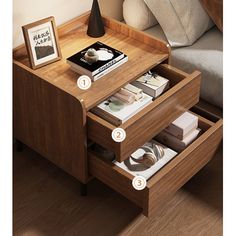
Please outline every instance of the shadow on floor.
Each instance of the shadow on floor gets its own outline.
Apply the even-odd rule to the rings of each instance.
[[[139,224],[140,228],[133,233],[132,232],[128,235],[145,235],[145,228],[150,224],[158,228],[158,218],[164,219],[165,212],[169,211],[169,214],[176,209],[176,205],[173,209],[162,208],[163,215],[155,219],[149,220],[140,215],[141,210],[129,201],[106,186],[102,183],[95,179],[90,182],[88,186],[88,197],[80,197],[79,185],[77,181],[40,156],[29,148],[25,148],[23,152],[19,153],[14,152],[14,235],[27,236],[69,236],[78,235],[85,236],[89,235],[104,236],[108,235],[110,236],[117,235],[130,225],[137,219],[141,217]],[[222,207],[222,169],[218,166],[222,165],[220,154],[183,187],[182,190],[207,203],[221,211]],[[178,195],[174,197],[178,199]]]
[[[217,210],[222,214],[223,208],[223,157],[222,159],[223,154],[223,150],[222,146],[220,146],[214,157],[208,165],[207,165],[200,171],[188,182],[183,186],[182,190],[187,192],[191,194],[196,198],[197,198]]]
[[[14,160],[14,235],[60,236],[87,235],[105,236],[106,235],[112,236],[117,234],[136,217],[140,214],[141,210],[129,201],[109,188],[105,185],[97,180],[92,180],[88,185],[88,196],[82,198],[80,195],[79,183],[72,177],[71,177],[28,148],[25,148],[22,153],[15,153]]]

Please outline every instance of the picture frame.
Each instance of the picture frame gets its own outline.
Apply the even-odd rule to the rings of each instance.
[[[29,58],[30,64],[32,69],[36,69],[61,59],[61,52],[60,47],[58,41],[58,36],[54,17],[52,16],[47,18],[22,26],[22,29],[26,46],[27,51]]]

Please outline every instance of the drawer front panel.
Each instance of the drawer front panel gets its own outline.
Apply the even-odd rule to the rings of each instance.
[[[168,168],[164,168],[160,171],[159,175],[155,176],[149,181],[148,186],[145,190],[148,197],[145,201],[143,209],[144,209],[144,215],[149,216],[155,213],[160,206],[166,201],[179,189],[194,175],[203,167],[209,162],[214,155],[221,141],[222,137],[222,121],[221,120],[203,134],[195,143],[185,150],[175,159],[171,162]]]
[[[126,138],[123,142],[119,143],[116,142],[112,139],[111,134],[116,127],[92,113],[87,113],[88,131],[88,138],[106,148],[115,152],[117,161],[122,162],[140,146],[152,138],[185,111],[189,109],[199,101],[200,89],[200,72],[195,72],[185,77],[186,73],[178,74],[174,68],[169,66],[167,67],[161,67],[165,73],[177,78],[183,76],[184,78],[169,90],[137,114],[118,127],[125,129],[126,133]]]
[[[154,137],[158,133],[170,124],[174,120],[178,117],[185,111],[189,109],[196,104],[199,100],[200,84],[200,80],[197,73],[191,76],[191,80],[183,86],[180,85],[180,89],[171,95],[166,97],[166,99],[160,102],[157,100],[153,102],[155,107],[148,112],[144,114],[140,114],[139,119],[134,123],[128,121],[119,127],[123,128],[126,132],[126,139],[120,144],[116,150],[117,157],[119,157],[118,161],[123,161],[133,153],[140,146]]]
[[[199,117],[200,123],[200,128],[206,131],[187,148],[176,157],[147,181],[147,186],[144,190],[140,191],[135,190],[132,186],[132,182],[133,176],[112,163],[101,159],[91,152],[88,152],[89,164],[89,170],[92,176],[97,178],[130,200],[143,209],[143,215],[150,216],[157,212],[158,208],[166,201],[180,188],[195,174],[204,166],[209,162],[214,155],[222,139],[222,120],[219,120],[216,124],[203,118]]]
[[[139,191],[135,190],[132,186],[132,182],[133,176],[115,165],[106,161],[102,160],[94,154],[90,152],[88,152],[89,166],[89,170],[90,174],[106,184],[119,193],[123,195],[130,200],[140,207],[143,208],[143,202],[145,198],[145,194],[147,194],[143,191]]]

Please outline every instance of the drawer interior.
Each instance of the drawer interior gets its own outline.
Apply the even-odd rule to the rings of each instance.
[[[90,112],[87,113],[87,128],[88,138],[94,142],[102,146],[115,152],[117,161],[121,162],[124,160],[141,145],[149,140],[168,125],[185,111],[189,109],[199,101],[200,89],[200,72],[195,72],[191,74],[188,74],[177,69],[169,65],[159,65],[153,69],[170,81],[170,89],[164,93],[141,111],[119,126],[121,128],[125,130],[126,134],[126,138],[123,142],[119,143],[116,142],[112,139],[111,134],[116,127],[100,117]]]
[[[199,127],[202,131],[198,138],[184,150],[175,157],[147,181],[147,185],[145,189],[141,191],[135,190],[132,186],[133,175],[127,172],[114,164],[110,161],[105,160],[99,157],[91,150],[88,151],[89,163],[89,170],[91,175],[97,178],[130,200],[143,209],[144,215],[148,216],[153,214],[158,208],[162,204],[180,188],[195,174],[204,166],[206,165],[213,156],[222,138],[222,119],[214,123],[198,115],[199,119]]]

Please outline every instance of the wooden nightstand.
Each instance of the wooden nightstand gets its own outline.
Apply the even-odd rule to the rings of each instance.
[[[81,183],[85,184],[94,176],[141,207],[146,216],[153,214],[157,208],[204,166],[208,163],[213,156],[222,138],[222,120],[212,122],[199,115],[199,126],[204,133],[187,148],[153,176],[147,183],[147,187],[141,191],[135,190],[132,186],[133,176],[108,161],[104,161],[92,153],[87,147],[89,141],[95,142],[108,149],[114,151],[117,161],[123,161],[140,146],[155,136],[181,114],[195,105],[199,101],[200,85],[200,71],[188,74],[169,65],[170,50],[167,44],[117,21],[104,17],[106,28],[106,34],[98,39],[90,38],[86,34],[89,12],[63,25],[58,28],[60,46],[62,51],[62,60],[35,70],[30,69],[27,53],[24,45],[15,49],[13,65],[14,71],[14,137],[18,140],[27,145],[68,173],[78,179]],[[128,83],[136,79],[152,68],[170,80],[170,89],[141,111],[119,127],[126,131],[127,138],[121,143],[113,141],[111,134],[115,126],[90,112],[92,108],[110,96]],[[65,59],[98,40],[122,51],[129,56],[129,61],[92,84],[89,90],[83,91],[78,88],[76,83],[78,75],[70,69]]]

